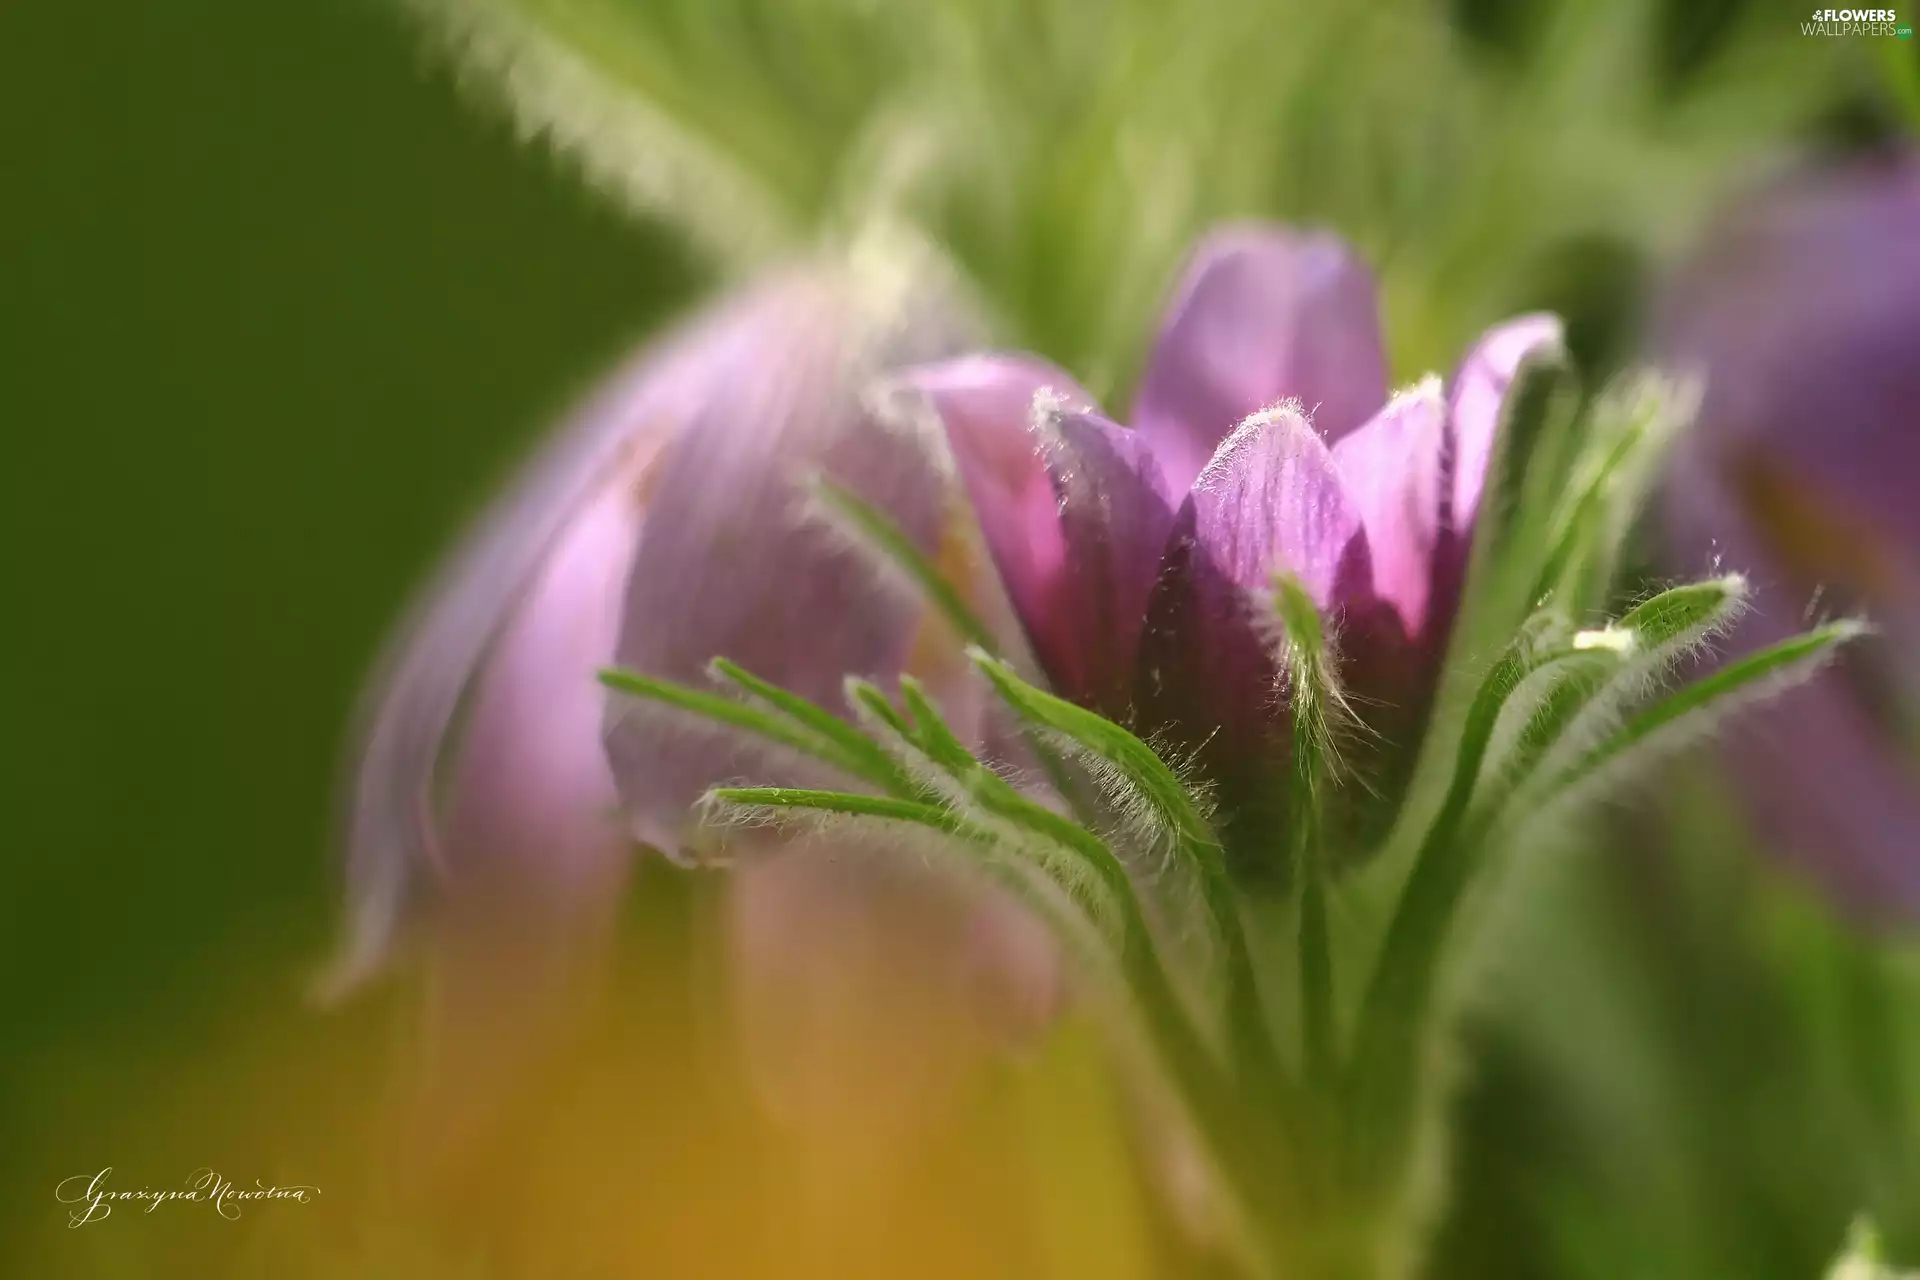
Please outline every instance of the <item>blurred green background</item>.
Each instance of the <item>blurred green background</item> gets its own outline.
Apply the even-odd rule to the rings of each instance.
[[[59,1179],[113,1164],[122,1185],[172,1185],[190,1168],[316,1184],[361,1210],[384,1191],[356,1180],[355,1143],[375,1141],[402,1011],[381,993],[320,1017],[303,995],[336,927],[337,874],[329,846],[336,767],[353,695],[409,591],[556,410],[649,327],[690,300],[704,281],[670,236],[620,210],[543,147],[528,145],[389,4],[18,0],[0,5],[0,407],[6,583],[0,847],[0,1275],[276,1274],[269,1211],[233,1225],[166,1211],[128,1231],[68,1233],[52,1192]],[[1487,1066],[1468,1083],[1459,1216],[1441,1238],[1445,1275],[1808,1276],[1857,1209],[1875,1208],[1913,1252],[1920,1194],[1909,1197],[1920,1080],[1867,1078],[1913,1025],[1910,972],[1897,1000],[1882,955],[1703,835],[1698,870],[1569,858],[1563,876],[1535,887],[1543,917],[1527,974],[1495,987],[1551,1017],[1482,1020]],[[1647,264],[1642,248],[1583,234],[1532,261],[1499,301],[1567,311],[1582,353],[1604,364],[1625,354]],[[1733,0],[1661,5],[1661,84],[1712,66],[1716,31],[1756,8]],[[1528,42],[1527,4],[1461,0],[1450,16],[1472,59],[1496,77]],[[1863,71],[1789,144],[1852,145],[1889,132]],[[386,1236],[363,1247],[397,1275],[437,1275],[444,1252]],[[1669,1097],[1634,1093],[1675,1043],[1694,1066]],[[1555,1057],[1597,1025],[1612,1057],[1570,1063]],[[1556,1084],[1600,1076],[1578,1106]],[[1634,972],[1594,977],[1595,957]],[[1701,1156],[1728,1132],[1746,1143]]]

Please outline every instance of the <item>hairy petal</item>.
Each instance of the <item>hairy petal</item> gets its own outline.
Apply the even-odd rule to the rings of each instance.
[[[848,673],[890,679],[904,667],[924,608],[871,553],[814,508],[808,484],[822,474],[885,513],[930,556],[938,556],[946,488],[936,451],[907,424],[884,422],[861,402],[866,385],[900,357],[943,343],[937,312],[914,298],[877,311],[855,279],[823,270],[789,276],[776,286],[735,361],[715,363],[704,404],[647,479],[648,517],[626,593],[617,660],[625,668],[682,681],[700,681],[713,657],[723,656],[823,706],[844,707],[842,684]],[[616,706],[609,714],[606,744],[635,835],[669,852],[685,843],[692,805],[708,787],[752,769],[764,781],[765,760],[728,741],[682,736],[677,725]]]
[[[444,838],[450,866],[438,905],[424,1047],[428,1058],[419,1117],[428,1137],[422,1149],[450,1158],[478,1133],[498,1101],[512,1093],[592,996],[633,848],[617,813],[617,793],[598,738],[603,709],[595,674],[613,655],[620,595],[638,532],[639,516],[623,487],[612,486],[576,519],[497,644],[478,683],[453,777]]]
[[[1348,592],[1366,587],[1367,576],[1354,570],[1366,567],[1367,543],[1360,511],[1349,497],[1333,455],[1311,424],[1295,409],[1285,406],[1247,419],[1225,440],[1192,489],[1197,537],[1211,565],[1225,575],[1226,583],[1243,591],[1262,590],[1277,570],[1297,576],[1320,608],[1337,605]]]
[[[1034,631],[1046,670],[1067,696],[1117,715],[1127,708],[1147,603],[1174,518],[1156,460],[1140,436],[1088,412],[1051,415],[1038,425],[1068,555],[1065,570],[1049,598],[1042,604]]]
[[[1234,792],[1255,786],[1265,758],[1283,750],[1285,718],[1269,632],[1257,603],[1278,571],[1296,575],[1322,611],[1370,599],[1367,541],[1360,514],[1348,497],[1330,451],[1301,413],[1284,406],[1248,419],[1224,442],[1179,513],[1149,606],[1137,695],[1149,728],[1169,730],[1176,745],[1200,753],[1203,765],[1224,785],[1230,805],[1263,802]]]
[[[1345,243],[1329,233],[1298,233],[1256,223],[1218,231],[1203,242],[1187,267],[1149,361],[1135,406],[1134,422],[1151,443],[1176,491],[1192,483],[1226,435],[1245,417],[1284,400],[1299,400],[1326,441],[1335,441],[1364,423],[1387,399],[1387,378],[1374,285],[1370,272]]]
[[[1399,395],[1370,422],[1333,446],[1333,457],[1347,491],[1363,518],[1372,568],[1371,599],[1347,601],[1337,628],[1340,674],[1353,711],[1367,730],[1344,743],[1343,761],[1359,785],[1346,788],[1353,812],[1329,814],[1363,844],[1385,835],[1414,762],[1443,656],[1456,601],[1435,599],[1442,584],[1436,569],[1441,539],[1446,408],[1437,379],[1430,379]]]
[[[1069,406],[1086,407],[1092,402],[1068,374],[1042,359],[1024,355],[985,355],[967,357],[906,370],[896,379],[900,394],[919,398],[938,419],[987,548],[1014,608],[1036,642],[1049,597],[1066,575],[1070,553],[1051,478],[1033,422],[1036,396]]]
[[[1055,367],[1030,357],[977,357],[911,371],[903,381],[924,395],[941,419],[992,557],[1035,655],[1055,688],[1077,701],[1115,711],[1125,708],[1146,600],[1173,517],[1157,464],[1141,437],[1090,412],[1086,395]]]

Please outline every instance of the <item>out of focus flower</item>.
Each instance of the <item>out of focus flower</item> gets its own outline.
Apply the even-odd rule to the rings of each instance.
[[[1362,784],[1350,794],[1378,793],[1363,820],[1389,817],[1424,720],[1462,585],[1464,563],[1504,395],[1523,358],[1560,340],[1554,318],[1530,315],[1492,330],[1469,354],[1449,386],[1431,377],[1391,397],[1373,282],[1364,265],[1335,237],[1247,225],[1212,234],[1189,263],[1141,382],[1130,430],[1102,417],[1065,372],[1031,356],[979,356],[922,368],[906,378],[942,418],[993,557],[1038,659],[1058,691],[1194,760],[1219,793],[1232,844],[1266,840],[1284,802],[1290,716],[1272,612],[1260,603],[1279,572],[1294,575],[1337,631],[1344,690],[1362,725],[1346,753]]]
[[[889,258],[877,264],[810,266],[770,277],[647,349],[566,426],[428,592],[369,699],[349,812],[352,928],[343,981],[375,966],[412,906],[425,906],[434,943],[432,1110],[457,1134],[469,1131],[551,1039],[591,981],[637,844],[681,856],[706,839],[692,807],[711,785],[787,767],[696,724],[609,707],[595,673],[614,664],[697,683],[715,656],[734,658],[795,692],[838,707],[848,673],[889,681],[909,671],[944,693],[965,662],[941,621],[810,509],[809,481],[822,475],[888,513],[928,555],[966,566],[950,545],[965,509],[932,441],[868,413],[860,392],[885,369],[952,348],[957,330],[943,296]],[[876,1133],[902,1122],[918,1094],[953,1076],[983,1024],[1021,1018],[1051,980],[1052,951],[1011,902],[906,859],[882,859],[746,833],[732,897],[741,1003],[768,1095],[803,1117],[858,1107]],[[964,721],[964,691],[951,689],[955,715]]]
[[[1713,225],[1712,239],[1678,275],[1666,300],[1658,339],[1663,360],[1704,372],[1707,382],[1697,428],[1685,438],[1672,472],[1666,516],[1682,569],[1721,556],[1751,573],[1757,595],[1735,647],[1748,649],[1786,637],[1816,614],[1863,612],[1877,628],[1810,684],[1791,691],[1725,745],[1762,831],[1850,901],[1912,912],[1920,907],[1920,468],[1920,160],[1907,156],[1797,177],[1745,202]]]

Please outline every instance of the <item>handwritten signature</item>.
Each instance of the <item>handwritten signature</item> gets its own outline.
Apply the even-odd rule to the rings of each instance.
[[[280,1186],[255,1180],[253,1189],[240,1188],[208,1166],[189,1175],[182,1187],[166,1189],[110,1189],[107,1184],[114,1168],[110,1165],[92,1174],[80,1174],[61,1180],[54,1193],[61,1204],[73,1206],[68,1213],[68,1228],[73,1229],[109,1218],[116,1205],[144,1204],[143,1212],[151,1213],[164,1203],[175,1202],[210,1205],[220,1217],[234,1221],[242,1216],[243,1207],[263,1201],[311,1204],[321,1193],[319,1188],[309,1185]]]

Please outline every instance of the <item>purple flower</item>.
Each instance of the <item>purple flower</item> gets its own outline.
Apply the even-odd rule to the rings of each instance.
[[[1530,315],[1489,332],[1446,387],[1432,377],[1390,398],[1373,281],[1353,252],[1333,236],[1246,225],[1210,235],[1187,267],[1139,388],[1131,431],[1102,416],[1067,374],[1030,356],[977,356],[912,371],[906,378],[941,416],[991,553],[1038,660],[1058,691],[1194,758],[1220,790],[1231,835],[1264,836],[1283,799],[1288,711],[1260,598],[1279,571],[1296,576],[1337,628],[1345,686],[1374,734],[1353,752],[1375,790],[1392,791],[1416,744],[1451,623],[1501,402],[1522,359],[1560,340],[1557,320]]]
[[[1666,512],[1674,553],[1684,569],[1721,557],[1752,575],[1755,605],[1733,641],[1739,651],[1784,638],[1819,613],[1865,613],[1878,632],[1846,647],[1834,667],[1783,695],[1725,746],[1759,829],[1857,906],[1913,912],[1920,907],[1920,505],[1914,494],[1920,479],[1920,158],[1909,156],[1795,177],[1745,201],[1713,225],[1713,239],[1674,280],[1660,320],[1659,354],[1674,365],[1704,372],[1707,378],[1698,426],[1681,444],[1671,473]]]
[[[869,413],[861,393],[883,371],[955,346],[949,310],[931,289],[876,291],[888,281],[821,265],[772,276],[648,347],[567,424],[447,567],[398,641],[367,703],[348,818],[352,930],[339,979],[349,982],[379,963],[401,924],[424,915],[433,943],[433,1124],[453,1139],[472,1132],[588,990],[638,843],[677,855],[703,837],[693,807],[707,788],[730,780],[777,781],[790,766],[700,725],[625,705],[611,706],[595,675],[609,665],[699,684],[714,656],[727,656],[785,687],[838,709],[845,676],[918,674],[964,726],[980,715],[960,644],[939,619],[812,510],[808,480],[824,475],[889,514],[931,557],[966,568],[952,547],[966,510],[936,440]],[[883,874],[849,874],[850,854],[755,834],[740,841],[734,919],[743,1000],[775,1090],[795,1109],[816,1111],[946,1076],[981,1022],[1021,1021],[1048,999],[1054,962],[1038,925],[1004,898],[906,857]],[[991,595],[985,565],[961,585]]]

